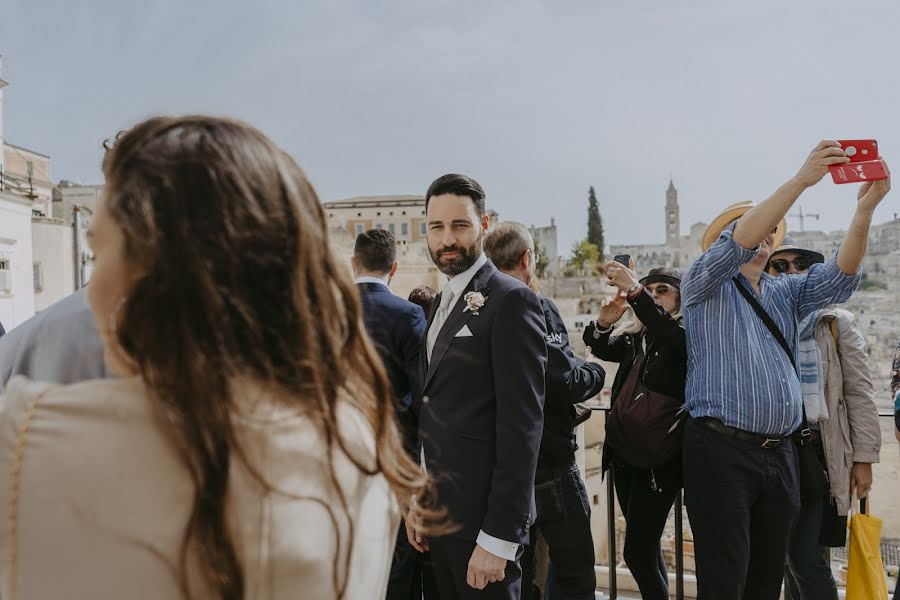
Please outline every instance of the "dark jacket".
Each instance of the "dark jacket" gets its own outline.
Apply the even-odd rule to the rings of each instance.
[[[476,274],[453,307],[435,341],[430,364],[427,358],[427,344],[423,344],[419,371],[424,382],[419,429],[428,473],[435,478],[439,501],[448,508],[450,520],[462,526],[456,537],[475,541],[480,530],[496,538],[513,543],[527,543],[529,529],[534,520],[534,479],[543,425],[544,377],[547,359],[545,322],[537,296],[519,281],[498,271],[489,260]],[[479,291],[487,300],[477,313],[466,311],[465,293]],[[432,304],[429,327],[441,302],[438,296]]]
[[[421,307],[393,294],[387,286],[370,283],[357,284],[361,296],[363,317],[367,332],[373,340],[386,369],[393,389],[397,405],[407,409],[412,402],[418,403],[421,396],[418,379],[418,361],[426,323],[424,313]]]
[[[413,452],[417,434],[417,426],[421,395],[421,385],[418,379],[418,364],[425,327],[425,316],[421,307],[393,294],[387,286],[373,283],[358,283],[358,288],[361,296],[363,317],[366,329],[373,341],[385,367],[392,386],[399,424],[409,448]]]
[[[619,363],[620,365],[612,386],[612,398],[614,402],[643,347],[642,338],[646,336],[647,359],[643,368],[644,372],[642,382],[648,389],[684,400],[687,365],[686,339],[683,319],[675,320],[658,304],[646,290],[642,289],[633,298],[628,300],[636,315],[646,327],[645,333],[638,335],[627,335],[612,337],[610,333],[601,333],[592,322],[585,330],[582,338],[594,355],[602,360]],[[604,469],[608,468],[613,456],[612,449],[605,444],[603,463]]]
[[[574,431],[576,414],[574,405],[592,398],[602,390],[606,374],[600,364],[588,363],[574,355],[568,340],[568,333],[558,310],[550,299],[539,296],[547,328],[546,342],[548,357],[546,376],[546,394],[544,408],[544,424],[538,464],[538,470],[550,470],[560,467],[567,467],[575,462],[576,440]]]

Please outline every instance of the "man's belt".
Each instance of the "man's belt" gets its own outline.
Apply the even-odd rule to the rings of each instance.
[[[751,442],[757,444],[763,448],[776,448],[791,437],[790,435],[781,437],[775,436],[769,436],[751,432],[728,426],[723,423],[719,420],[711,417],[703,417],[695,420],[701,425],[716,432],[732,437],[739,440]]]

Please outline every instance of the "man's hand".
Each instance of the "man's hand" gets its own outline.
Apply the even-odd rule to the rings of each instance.
[[[603,300],[597,320],[597,325],[604,329],[608,328],[619,320],[624,314],[628,307],[625,295],[621,293],[617,293],[614,297]]]
[[[887,163],[882,158],[881,161],[888,176],[887,180],[875,181],[871,181],[863,184],[858,191],[858,210],[871,214],[890,190],[891,186],[891,178]]]
[[[858,498],[865,497],[872,486],[873,479],[872,470],[872,465],[869,463],[854,463],[851,469],[850,478],[850,491],[851,499],[855,491]]]
[[[849,163],[850,159],[846,155],[839,143],[833,140],[823,140],[812,151],[803,165],[795,176],[794,179],[806,187],[814,186],[828,173],[828,166]]]
[[[416,511],[414,507],[411,507],[406,519],[405,524],[408,540],[415,549],[421,553],[427,552],[429,548],[428,538],[421,531],[422,520]]]
[[[473,588],[481,590],[485,588],[487,584],[502,581],[505,577],[505,572],[506,560],[491,553],[476,544],[468,565],[466,580],[468,585]]]

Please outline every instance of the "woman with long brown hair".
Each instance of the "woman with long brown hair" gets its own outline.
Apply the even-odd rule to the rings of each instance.
[[[400,516],[414,494],[426,507],[431,494],[426,478],[404,451],[395,425],[386,375],[364,331],[353,281],[329,251],[326,219],[315,192],[297,163],[256,129],[237,121],[203,116],[149,119],[117,137],[102,164],[107,183],[88,235],[96,258],[88,296],[104,344],[107,363],[120,378],[59,387],[14,378],[0,404],[0,506],[8,507],[7,526],[0,529],[4,560],[4,598],[217,598],[375,598],[383,595]]]

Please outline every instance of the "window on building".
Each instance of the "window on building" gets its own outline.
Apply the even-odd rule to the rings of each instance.
[[[394,215],[393,211],[390,211],[389,214],[389,216],[393,216]]]
[[[362,224],[356,224],[356,234],[358,235],[362,234],[364,230]]]
[[[406,211],[402,211],[402,215],[406,216],[404,215],[406,215]]]
[[[12,290],[12,277],[9,259],[0,258],[0,293],[10,293]]]
[[[362,215],[361,212],[358,212],[357,215],[359,217],[363,216]]]
[[[396,232],[395,224],[394,223],[390,223],[388,226],[388,229],[391,234],[395,234]]]
[[[379,223],[377,225],[376,223],[375,229],[380,229],[378,230],[384,229],[383,224]]]
[[[381,212],[377,212],[376,215],[377,216],[381,216]]]
[[[420,225],[420,234],[424,236],[425,234],[426,236],[426,223],[423,221]]]
[[[44,283],[42,266],[42,262],[33,262],[33,279],[34,291],[38,293],[42,292],[44,288]]]
[[[408,223],[402,223],[401,226],[401,233],[403,236],[407,236],[409,234],[409,230]]]

